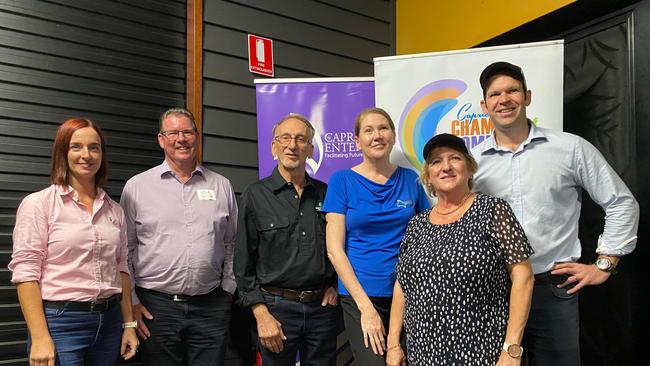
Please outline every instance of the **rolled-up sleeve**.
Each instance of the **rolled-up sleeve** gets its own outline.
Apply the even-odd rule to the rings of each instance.
[[[12,283],[18,283],[32,281],[40,281],[42,266],[47,254],[48,230],[48,223],[49,213],[45,212],[46,208],[43,201],[42,192],[36,192],[29,195],[23,200],[18,209],[16,216],[16,223],[13,233],[13,247],[12,258],[8,266],[12,273]]]
[[[615,256],[620,256],[628,254],[634,250],[636,246],[640,212],[638,203],[629,189],[618,175],[596,148],[584,139],[579,139],[574,150],[579,182],[585,189],[593,200],[605,210],[605,223],[603,232],[599,237],[598,242],[597,253]]]

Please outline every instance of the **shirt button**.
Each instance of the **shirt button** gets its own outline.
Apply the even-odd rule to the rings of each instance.
[[[301,233],[303,237],[304,235],[305,237],[306,233],[304,231]]]
[[[303,212],[298,213],[301,215],[299,216],[303,216]]]
[[[297,200],[298,196],[299,195],[294,195],[294,199],[295,197]]]
[[[274,224],[272,223],[271,222],[270,227],[274,227]]]

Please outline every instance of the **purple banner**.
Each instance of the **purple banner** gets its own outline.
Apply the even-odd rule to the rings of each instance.
[[[358,165],[362,160],[361,152],[357,151],[354,139],[354,123],[356,115],[365,108],[374,107],[374,81],[332,81],[330,82],[295,82],[261,83],[256,85],[258,132],[258,155],[260,179],[269,175],[277,164],[271,152],[272,128],[281,118],[291,113],[301,114],[308,118],[316,130],[316,134],[313,139],[314,151],[313,157],[307,160],[307,171],[309,175],[327,183],[332,172]]]

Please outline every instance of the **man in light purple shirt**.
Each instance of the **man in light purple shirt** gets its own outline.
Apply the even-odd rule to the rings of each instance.
[[[135,283],[133,301],[138,334],[144,341],[140,347],[144,365],[223,365],[230,317],[231,297],[236,287],[233,271],[233,252],[236,230],[237,209],[235,196],[230,182],[224,177],[197,164],[199,135],[192,114],[183,108],[173,108],[161,114],[158,141],[165,154],[165,161],[160,165],[135,176],[125,184],[120,203],[124,209],[128,228],[129,270]]]

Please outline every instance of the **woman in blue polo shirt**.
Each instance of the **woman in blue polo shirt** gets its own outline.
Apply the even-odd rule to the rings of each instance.
[[[396,139],[394,124],[387,112],[379,108],[369,108],[359,114],[355,123],[355,140],[357,147],[363,154],[363,162],[353,168],[337,172],[331,176],[323,209],[327,214],[327,245],[328,255],[339,276],[339,286],[346,330],[356,365],[385,365],[384,357],[391,301],[395,279],[396,264],[400,242],[409,221],[415,214],[431,207],[415,172],[398,166],[390,162],[390,154]]]

